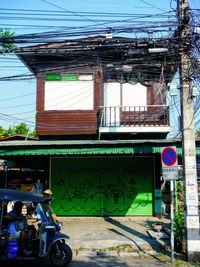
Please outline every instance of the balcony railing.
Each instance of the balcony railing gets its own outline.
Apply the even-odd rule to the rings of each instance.
[[[104,106],[100,107],[100,111],[99,124],[100,127],[154,127],[159,127],[169,126],[169,107],[165,105],[149,105],[147,106],[114,106],[106,107]]]

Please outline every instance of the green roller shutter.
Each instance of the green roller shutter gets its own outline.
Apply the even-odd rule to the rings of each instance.
[[[53,158],[51,161],[51,184],[54,195],[53,207],[57,215],[68,216],[110,216],[153,215],[153,185],[154,163],[153,157],[122,157],[118,158],[110,157],[106,158],[86,158],[82,159],[78,158],[69,159],[63,158]]]

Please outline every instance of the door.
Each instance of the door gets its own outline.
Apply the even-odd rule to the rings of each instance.
[[[71,159],[61,158],[55,158],[51,159],[51,184],[54,196],[53,205],[54,210],[57,215],[78,216],[114,216],[153,215],[153,191],[154,169],[154,161],[153,157],[108,157],[104,158],[75,158]]]

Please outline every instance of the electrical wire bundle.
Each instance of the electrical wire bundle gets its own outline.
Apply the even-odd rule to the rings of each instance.
[[[160,10],[154,14],[121,13],[97,12],[82,12],[70,11],[51,3],[52,6],[59,8],[59,11],[15,9],[0,9],[1,13],[0,20],[10,23],[1,24],[4,28],[9,28],[16,33],[12,37],[17,48],[24,47],[30,47],[30,45],[39,45],[47,43],[51,46],[55,43],[61,43],[73,41],[75,47],[80,46],[80,50],[72,60],[71,65],[75,67],[79,65],[80,58],[84,59],[84,54],[81,52],[84,47],[84,40],[96,36],[105,36],[110,32],[114,38],[122,37],[133,38],[145,43],[145,40],[159,41],[163,41],[163,45],[168,47],[168,57],[174,58],[170,63],[166,64],[167,60],[160,62],[159,71],[156,75],[162,78],[162,82],[165,83],[172,78],[166,75],[167,71],[166,66],[177,67],[180,63],[177,55],[177,51],[182,40],[175,33],[178,26],[177,13],[175,8],[172,8],[172,0],[170,3],[170,10],[167,11],[154,6],[148,1],[140,1]],[[200,38],[200,22],[199,9],[191,9],[191,35],[190,39],[191,49],[191,63],[193,83],[199,94],[199,60]],[[17,81],[22,82],[35,81],[34,75],[28,71],[23,73],[19,70],[23,68],[12,54],[3,59],[8,63],[2,65],[2,69],[12,64],[12,68],[16,70],[14,74],[0,77],[1,82]],[[25,122],[32,127],[35,122],[29,120],[20,119],[20,111],[14,114],[0,113],[0,119],[12,122],[21,121]],[[180,115],[180,102],[179,98],[168,96],[168,101],[172,114],[177,115],[177,110]],[[194,99],[195,125],[197,129],[200,127],[200,94]],[[148,70],[152,67],[155,67],[155,63],[158,58],[152,55],[144,62],[139,62],[139,65],[134,67]],[[131,50],[132,42],[127,40],[126,44],[118,44],[123,53]],[[112,58],[109,53],[108,47],[105,46],[104,65],[109,64]],[[173,122],[174,132],[175,137],[180,135],[177,120]],[[66,51],[60,48],[58,51],[61,59]],[[130,54],[124,62],[130,64],[129,60],[131,59]],[[165,88],[161,87],[158,95],[162,93]],[[120,62],[114,66],[120,70]],[[55,70],[59,71],[60,67],[55,64]],[[35,103],[26,105],[34,107]],[[18,33],[19,31],[24,32],[33,32],[31,33]],[[26,113],[35,112],[33,109]],[[143,53],[142,48],[139,53]],[[178,80],[177,75],[174,79]],[[37,32],[33,31],[37,28]],[[109,76],[109,68],[107,72]],[[71,57],[69,52],[68,57]],[[85,66],[88,66],[86,61]],[[5,111],[7,106],[4,106]]]

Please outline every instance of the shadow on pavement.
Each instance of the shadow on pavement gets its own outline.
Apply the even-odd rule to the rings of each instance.
[[[84,261],[80,259],[79,258],[70,264],[69,267],[115,267],[131,267],[135,266],[140,267],[153,267],[157,266],[162,267],[171,266],[171,263],[170,265],[167,263],[161,263],[158,261],[154,259],[136,259],[131,257],[127,258],[115,257],[103,257],[99,258],[93,257],[89,257],[87,262]]]
[[[119,232],[116,230],[111,228],[109,230],[116,233],[116,234],[125,236],[125,237],[133,242],[133,243],[139,250],[140,251],[145,253],[146,252],[135,239],[134,237],[137,237],[143,240],[150,245],[151,248],[152,246],[152,250],[156,251],[157,253],[161,253],[165,255],[170,257],[170,251],[166,249],[167,248],[158,241],[159,240],[153,239],[142,233],[123,224],[123,223],[112,218],[107,217],[107,218],[104,219],[111,224],[118,227],[131,234],[132,236],[132,238],[130,238],[130,235],[128,236]],[[160,259],[155,256],[157,255],[153,255],[151,256],[160,261],[161,261]],[[148,222],[144,222],[148,225],[152,223],[149,220]]]
[[[149,258],[147,259],[137,259],[130,257],[129,258],[115,257],[110,256],[108,257],[85,257],[83,258],[75,257],[72,261],[68,267],[131,267],[135,266],[140,267],[153,267],[157,266],[161,267],[172,266],[167,263],[162,263],[154,259]],[[3,267],[27,267],[27,265],[30,267],[42,266],[43,267],[51,267],[43,261],[37,260],[31,261],[26,260],[24,261],[9,261],[11,262],[6,261],[2,263],[3,262],[0,262],[0,266]]]

